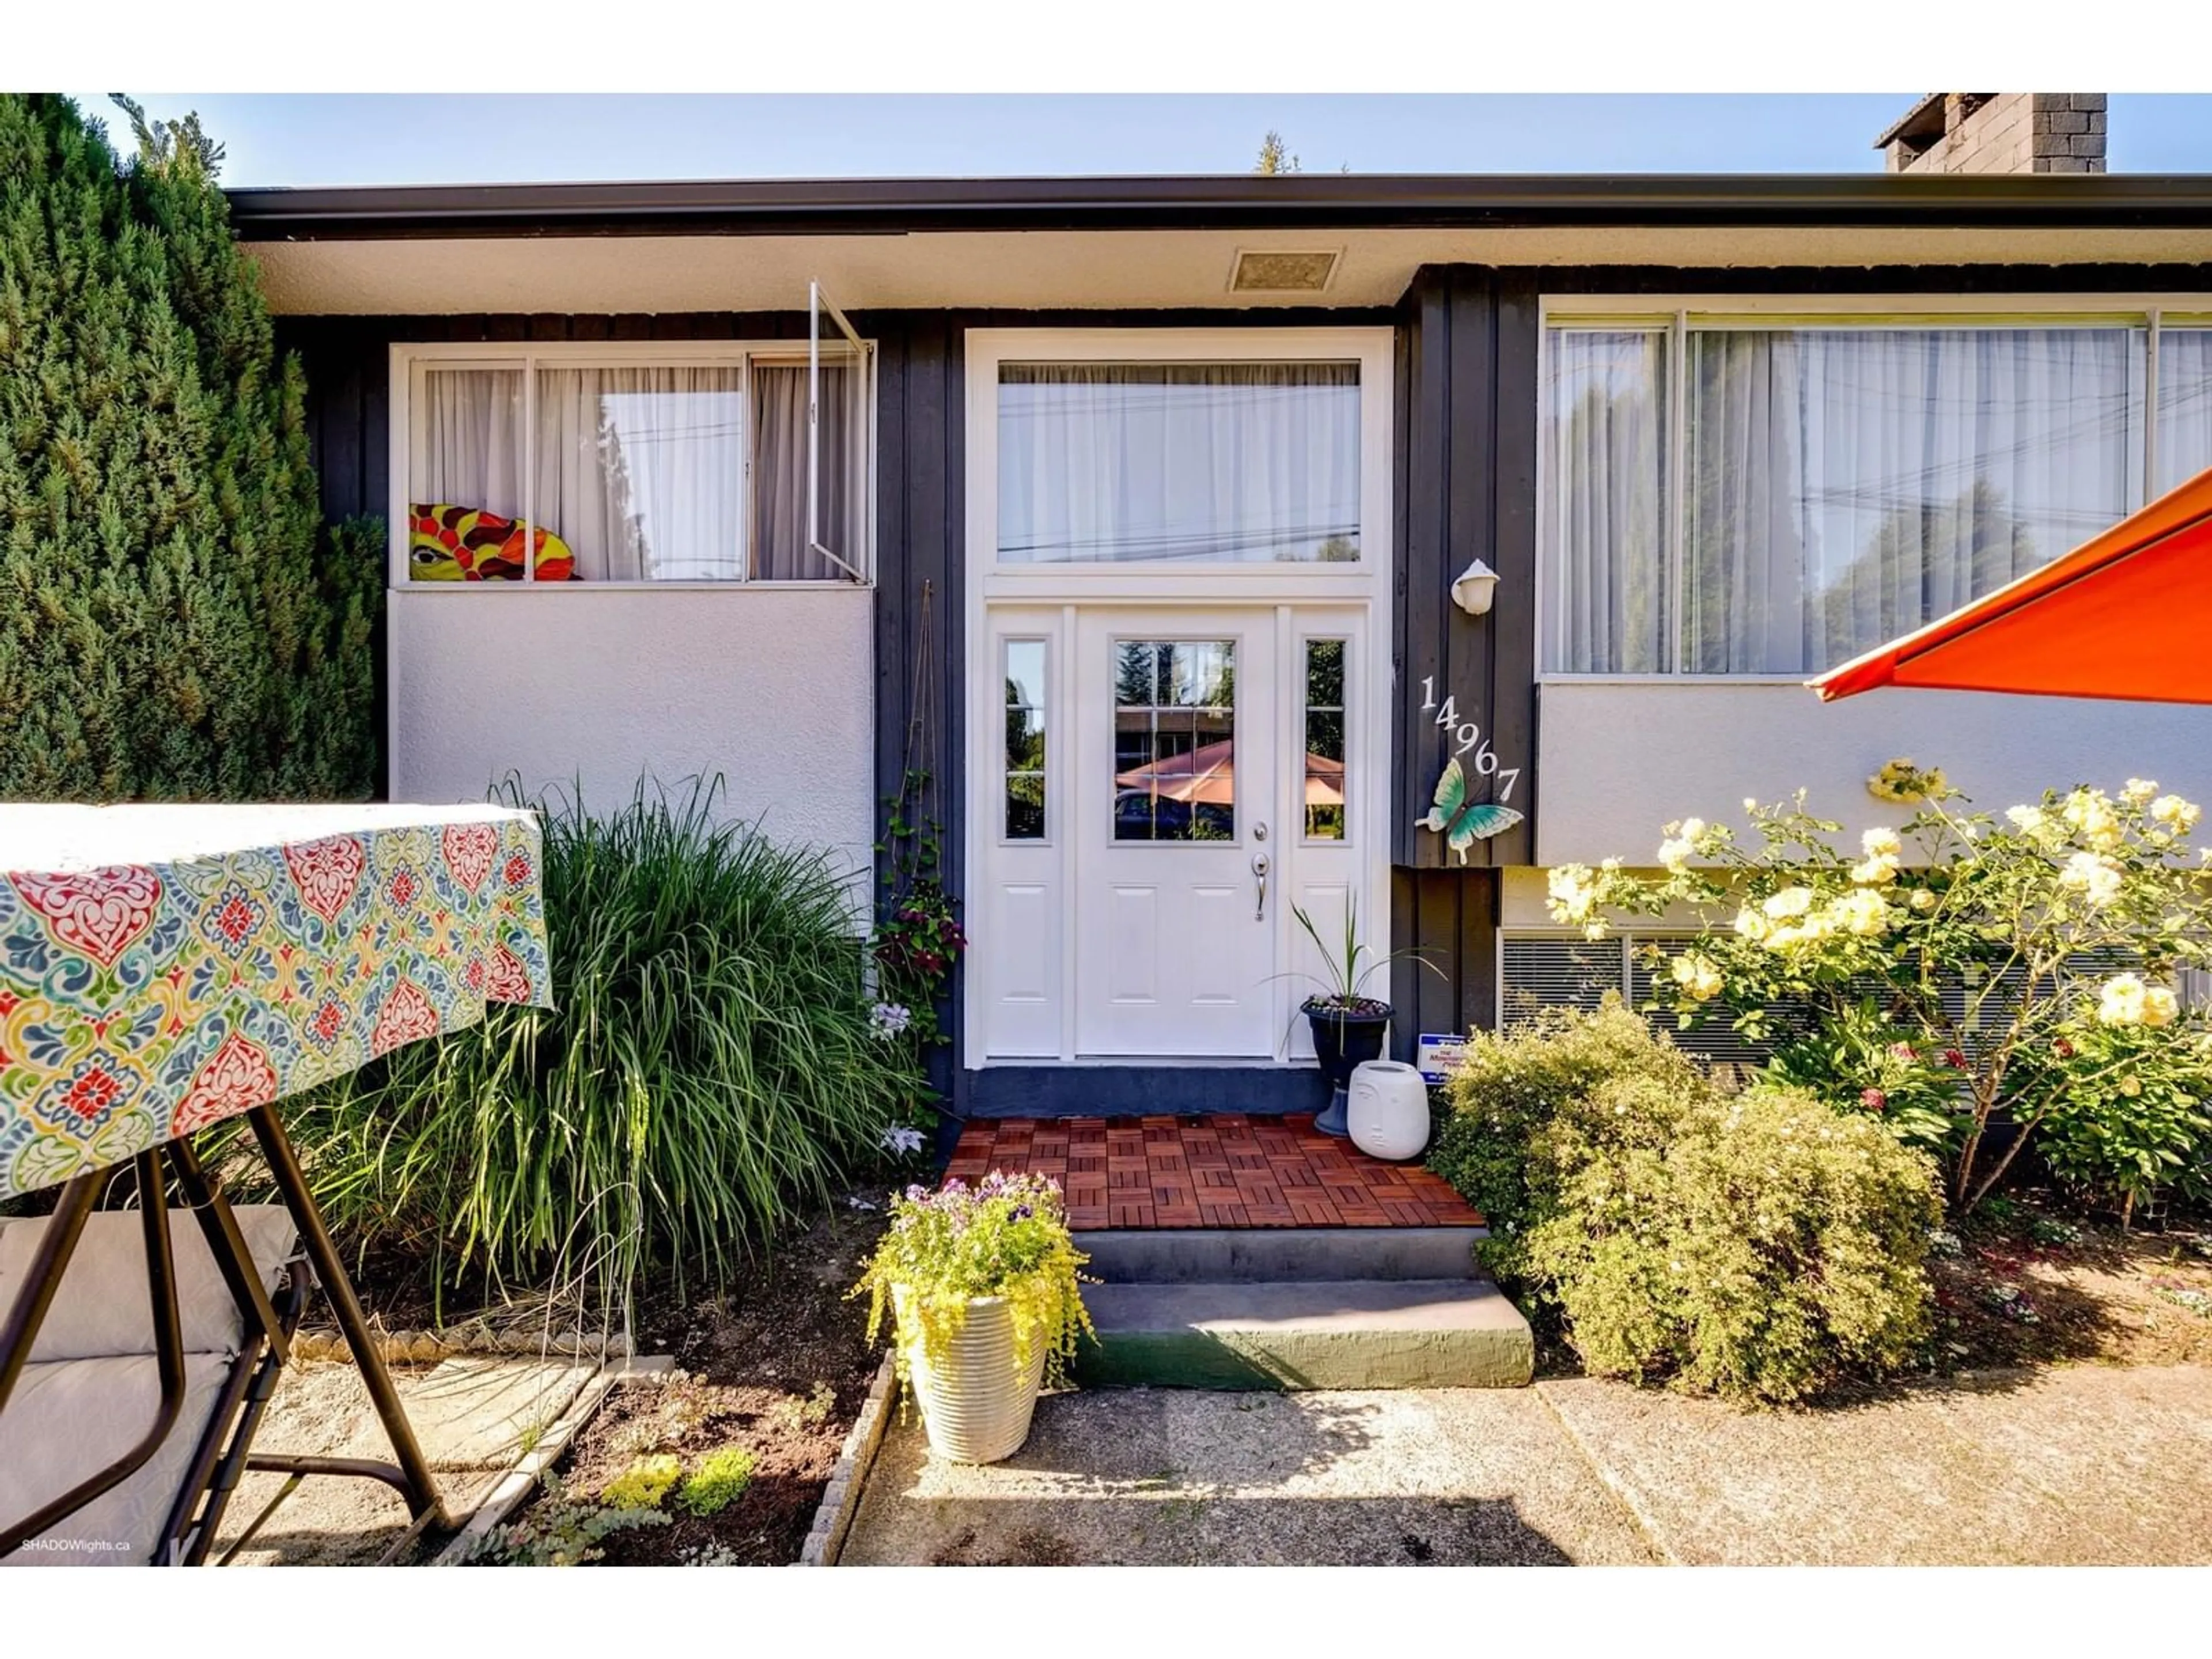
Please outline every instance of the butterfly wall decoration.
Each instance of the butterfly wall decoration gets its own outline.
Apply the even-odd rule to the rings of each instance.
[[[1467,850],[1475,840],[1489,838],[1520,823],[1523,815],[1519,811],[1493,803],[1469,801],[1468,780],[1457,756],[1449,760],[1437,784],[1431,810],[1415,826],[1442,834],[1462,865],[1467,862]]]

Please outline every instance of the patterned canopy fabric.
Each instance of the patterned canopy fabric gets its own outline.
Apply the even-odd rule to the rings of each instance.
[[[538,822],[532,813],[494,807],[0,807],[0,1198],[50,1185],[343,1074],[398,1045],[479,1022],[487,1000],[551,1006]]]

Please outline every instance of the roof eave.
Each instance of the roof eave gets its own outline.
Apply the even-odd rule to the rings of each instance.
[[[689,181],[238,190],[229,192],[234,223],[246,240],[581,235],[752,234],[889,234],[933,231],[1488,228],[1805,226],[2148,228],[2212,227],[2212,175],[1237,175],[1115,178]]]

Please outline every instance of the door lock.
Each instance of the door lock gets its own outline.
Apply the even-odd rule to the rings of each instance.
[[[1264,919],[1270,861],[1267,854],[1261,853],[1254,854],[1250,866],[1253,873],[1257,879],[1258,896],[1255,920],[1259,921]]]

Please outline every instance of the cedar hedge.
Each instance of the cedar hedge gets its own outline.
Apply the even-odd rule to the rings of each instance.
[[[64,97],[0,94],[0,797],[82,799],[342,799],[366,796],[374,783],[372,633],[381,592],[380,531],[372,520],[325,528],[309,452],[301,370],[295,357],[279,358],[253,267],[234,240],[216,172],[222,154],[192,120],[149,125],[124,100],[139,147],[131,161],[118,161],[102,129]]]

